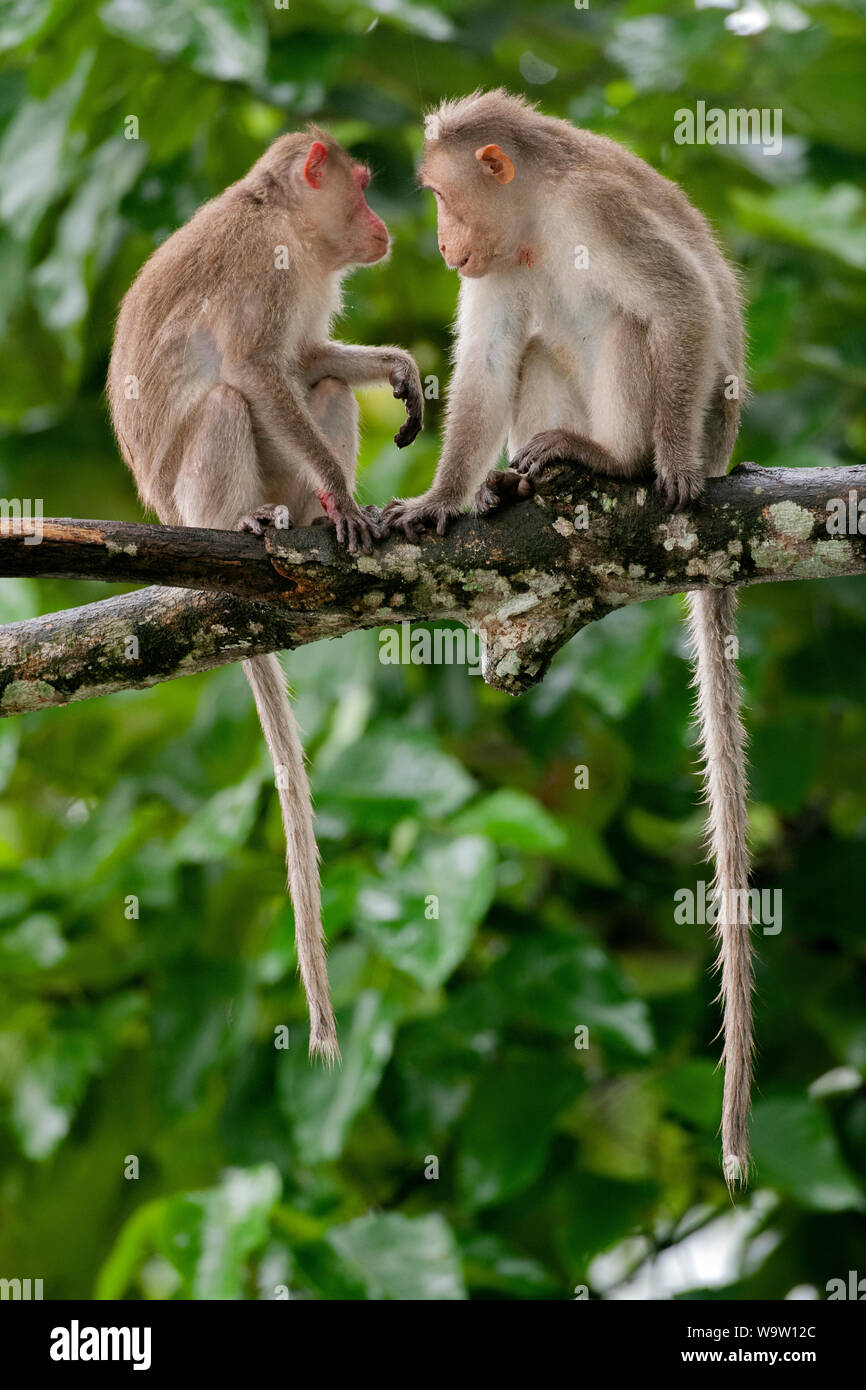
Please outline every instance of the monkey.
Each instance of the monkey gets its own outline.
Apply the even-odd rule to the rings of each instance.
[[[412,443],[423,425],[423,392],[414,358],[400,348],[353,346],[329,340],[331,325],[341,307],[341,282],[351,267],[379,262],[390,250],[389,232],[364,199],[371,174],[326,132],[312,125],[305,132],[282,134],[240,179],[202,207],[149,257],[120,304],[107,380],[110,412],[121,455],[133,474],[142,502],[166,524],[262,532],[267,525],[331,523],[350,553],[367,552],[382,533],[376,508],[362,507],[354,499],[359,410],[351,387],[385,380],[404,403],[407,416],[394,438],[399,448]],[[294,909],[298,962],[310,1014],[310,1054],[331,1062],[340,1058],[323,945],[318,855],[304,755],[279,660],[275,654],[243,661],[275,770],[286,840],[288,885]]]
[[[471,498],[479,516],[530,494],[550,463],[572,462],[601,475],[630,478],[650,474],[668,509],[680,509],[700,496],[706,478],[725,474],[737,434],[745,387],[743,319],[739,283],[708,223],[678,187],[616,142],[540,113],[535,106],[500,89],[444,103],[428,117],[419,181],[437,200],[439,251],[460,279],[452,377],[440,460],[430,489],[418,498],[392,500],[381,514],[385,527],[415,538],[419,528],[442,532]],[[736,599],[733,589],[720,587],[689,593],[687,601],[711,849],[718,916],[717,939],[724,1021],[723,1171],[730,1188],[747,1180],[750,1161],[748,1130],[752,1068],[752,974],[749,920],[737,921],[748,878],[745,742],[737,668],[727,657],[726,639],[734,630]],[[506,440],[510,466],[497,472],[495,466]]]

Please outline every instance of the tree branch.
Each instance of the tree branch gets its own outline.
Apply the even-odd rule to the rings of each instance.
[[[650,486],[584,474],[562,464],[545,477],[534,498],[484,520],[462,517],[443,538],[427,537],[415,544],[394,535],[370,556],[350,557],[338,546],[330,526],[267,532],[264,538],[230,532],[91,521],[45,520],[38,545],[0,520],[0,574],[134,582],[156,578],[177,588],[157,587],[0,628],[0,713],[12,714],[157,682],[356,629],[410,620],[457,619],[478,633],[484,643],[484,679],[514,694],[541,680],[554,655],[581,627],[626,604],[696,588],[866,573],[866,536],[857,531],[857,493],[866,494],[866,468],[791,470],[742,466],[723,479],[710,480],[705,496],[687,512],[668,514]],[[829,525],[831,499],[839,499],[846,515],[841,530]],[[853,529],[846,531],[853,494]]]

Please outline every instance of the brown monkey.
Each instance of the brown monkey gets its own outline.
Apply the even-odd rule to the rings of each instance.
[[[382,516],[386,524],[414,537],[416,526],[435,526],[440,533],[473,495],[480,514],[532,490],[532,482],[553,460],[571,461],[605,475],[632,477],[651,467],[666,505],[679,508],[700,494],[706,477],[725,474],[739,426],[739,400],[744,390],[744,337],[738,284],[706,221],[677,187],[616,143],[552,118],[501,90],[446,103],[428,119],[421,181],[437,198],[440,253],[461,275],[454,368],[441,458],[430,490],[419,498],[389,503]],[[734,630],[735,592],[716,588],[688,595],[717,898],[719,954],[725,1025],[722,1139],[725,1176],[731,1184],[747,1176],[752,1041],[749,915],[737,918],[749,871],[746,843],[746,777],[738,673],[726,656],[725,639]],[[511,468],[488,475],[507,439]]]
[[[119,312],[108,380],[111,413],[122,455],[135,476],[141,498],[165,523],[260,531],[268,523],[307,525],[325,513],[350,551],[368,550],[380,531],[376,509],[360,507],[353,498],[357,448],[357,407],[350,386],[386,379],[406,405],[407,418],[394,440],[401,447],[413,441],[422,426],[423,398],[417,367],[409,354],[398,348],[355,347],[329,341],[330,324],[340,308],[341,281],[352,265],[378,262],[390,249],[387,228],[364,201],[370,173],[325,132],[312,127],[308,133],[281,135],[243,178],[205,205],[149,258],[125,297]],[[330,1059],[339,1055],[322,939],[318,858],[303,751],[276,655],[243,662],[275,766],[287,844],[288,881],[295,913],[298,960],[310,1010],[310,1051]]]

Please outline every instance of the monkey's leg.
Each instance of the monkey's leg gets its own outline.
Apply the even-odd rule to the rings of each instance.
[[[196,422],[188,437],[174,487],[173,501],[182,525],[232,530],[239,517],[251,512],[263,502],[263,489],[249,409],[243,396],[229,385],[219,384],[211,389],[198,408]]]
[[[712,312],[710,308],[701,316],[698,303],[689,309],[690,314],[651,329],[648,335],[652,391],[652,439],[656,485],[669,508],[679,510],[701,493],[706,475],[702,455],[704,415],[712,398],[713,369]]]
[[[566,416],[536,433],[512,458],[511,468],[534,480],[553,462],[573,462],[601,475],[632,476],[647,462],[651,448],[648,427],[649,377],[646,364],[646,344],[641,328],[622,315],[615,315],[601,341],[597,357],[593,365],[586,411],[575,399],[580,390],[580,383],[567,379],[571,400],[565,403]]]
[[[532,495],[534,478],[553,460],[579,458],[576,442],[588,436],[588,416],[578,384],[565,373],[554,355],[537,336],[528,342],[521,361],[517,389],[508,438],[508,454],[514,460],[508,468],[490,472],[475,497],[476,514],[483,515],[496,509],[506,502],[519,500]]]
[[[266,438],[257,441],[262,479],[261,505],[240,520],[237,528],[261,533],[262,528],[270,524],[280,528],[290,525],[303,526],[326,520],[323,504],[306,474],[301,459],[294,470],[287,469],[284,455],[271,449]],[[314,422],[328,443],[341,466],[349,487],[353,490],[359,443],[359,412],[354,393],[344,382],[325,377],[306,392],[306,405]]]
[[[308,405],[313,418],[342,464],[346,480],[350,488],[354,490],[355,477],[360,440],[358,403],[351,386],[343,380],[325,376],[309,388],[307,398]]]
[[[740,417],[740,400],[726,396],[726,379],[722,378],[716,383],[711,403],[704,420],[703,429],[703,452],[706,476],[724,476],[727,470],[739,429]]]
[[[231,363],[232,382],[248,401],[259,450],[268,460],[266,472],[276,486],[279,476],[287,483],[297,475],[303,476],[314,490],[328,516],[335,524],[338,539],[354,554],[360,547],[366,554],[372,550],[372,539],[379,536],[379,527],[358,505],[347,482],[343,465],[310,413],[305,384],[283,373],[272,362],[249,358]]]

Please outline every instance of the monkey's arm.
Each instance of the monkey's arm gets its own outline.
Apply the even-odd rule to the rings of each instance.
[[[350,386],[362,386],[375,381],[387,381],[397,399],[406,403],[406,419],[392,438],[400,450],[417,438],[424,423],[424,396],[421,390],[421,378],[413,356],[400,347],[357,347],[348,343],[322,343],[304,362],[304,380],[308,386],[315,386],[325,377],[334,377]]]
[[[407,418],[395,437],[395,443],[402,448],[414,441],[423,426],[423,394],[417,365],[409,353],[397,347],[358,346],[329,342],[314,350],[303,364],[306,384],[313,387],[325,377],[333,377],[351,386],[386,381],[391,385],[395,397],[405,402]]]
[[[461,292],[455,365],[448,398],[445,436],[436,475],[428,492],[414,499],[392,501],[383,511],[383,520],[390,529],[399,528],[412,537],[416,525],[434,525],[441,535],[449,522],[475,494],[481,482],[498,461],[508,431],[527,334],[527,315],[521,306],[499,291],[480,294],[472,283]]]
[[[291,378],[286,378],[269,358],[250,357],[233,363],[226,371],[226,381],[244,395],[249,405],[255,428],[264,433],[285,471],[287,480],[295,475],[300,467],[308,476],[327,516],[335,523],[338,540],[354,552],[360,546],[367,553],[371,548],[371,540],[381,538],[378,523],[356,503],[344,468],[310,414],[301,391]]]

